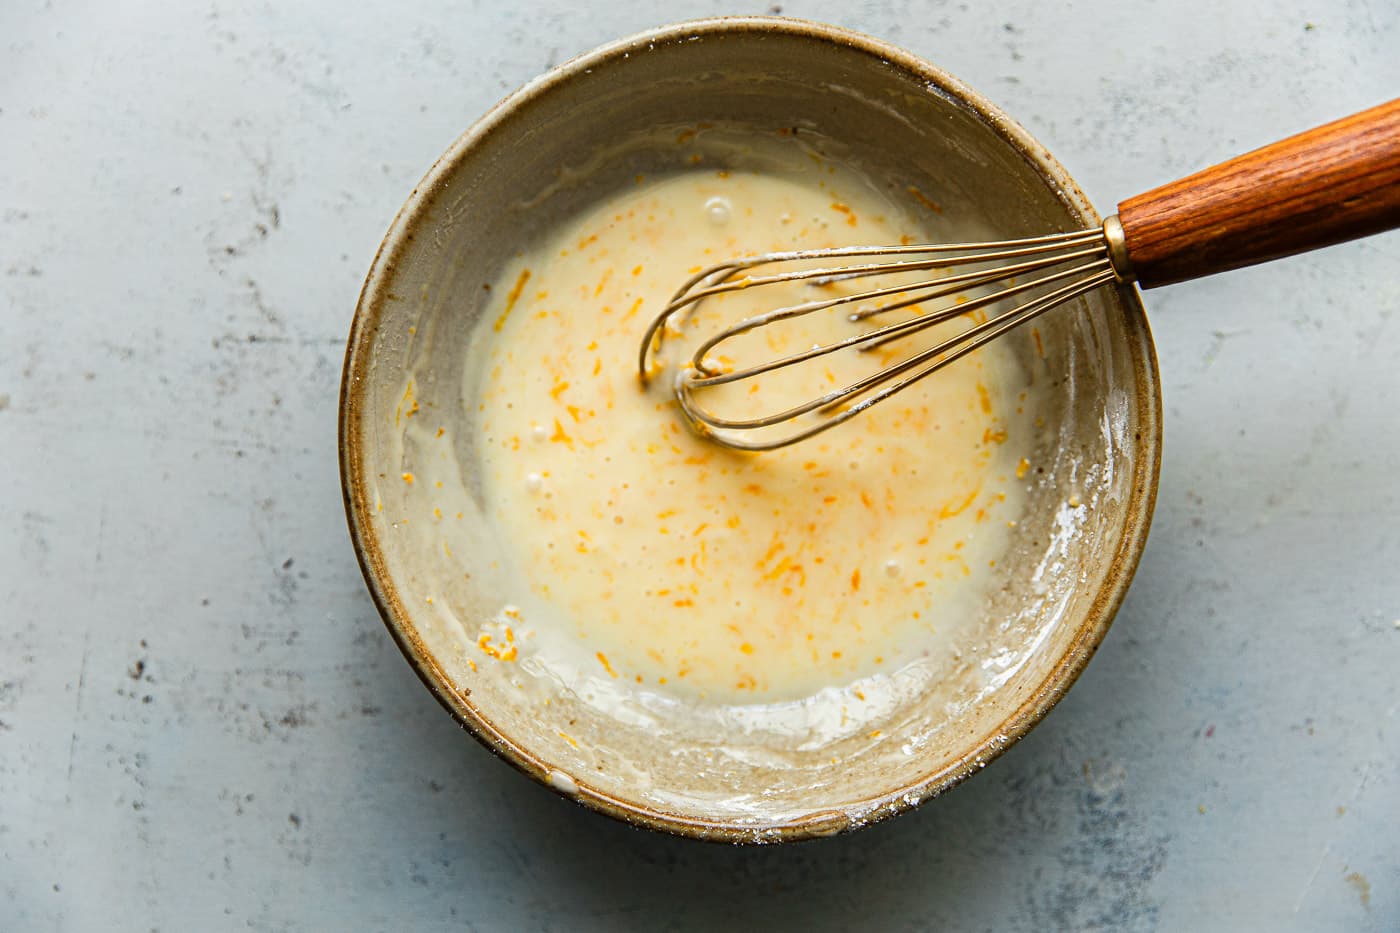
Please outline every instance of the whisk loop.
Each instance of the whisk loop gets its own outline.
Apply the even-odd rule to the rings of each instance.
[[[734,259],[705,268],[687,281],[651,323],[643,337],[638,358],[639,374],[645,384],[657,371],[656,359],[673,318],[710,298],[737,291],[800,282],[822,285],[894,275],[902,280],[852,293],[805,301],[746,317],[702,341],[675,380],[679,406],[694,429],[728,447],[752,451],[770,450],[796,443],[844,422],[1044,312],[1115,280],[1131,280],[1116,217],[1110,217],[1103,228],[998,242],[842,248],[777,252]],[[842,350],[870,351],[912,336],[933,326],[986,309],[995,310],[973,326],[826,394],[759,418],[725,419],[701,404],[700,397],[707,389],[752,378]],[[911,317],[854,333],[850,337],[726,372],[713,360],[720,345],[738,336],[785,320],[847,305],[859,306],[847,316],[853,324],[914,305],[930,307]],[[791,421],[796,426],[786,433],[762,430]],[[911,282],[907,277],[920,272],[936,273]],[[965,293],[986,289],[972,298]]]

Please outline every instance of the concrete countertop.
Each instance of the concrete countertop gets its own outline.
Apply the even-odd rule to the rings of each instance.
[[[563,58],[647,25],[720,12],[765,12],[765,5],[528,2],[92,4],[15,0],[0,7],[0,514],[0,930],[649,929],[1396,930],[1400,922],[1400,417],[1400,234],[1146,295],[1164,376],[1166,449],[1155,526],[1130,596],[1096,659],[1047,722],[971,783],[911,814],[852,836],[787,848],[742,851],[647,834],[591,814],[527,781],[465,736],[411,674],[368,601],[345,531],[336,471],[336,396],[343,345],[360,282],[387,223],[433,158],[496,99]],[[784,2],[783,13],[861,28],[927,56],[1007,108],[1069,167],[1100,207],[1203,165],[1400,94],[1400,6],[1375,0],[1069,3]]]

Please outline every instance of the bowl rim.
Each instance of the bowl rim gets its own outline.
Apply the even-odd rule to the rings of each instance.
[[[358,299],[347,343],[339,398],[338,443],[342,494],[353,548],[368,589],[383,622],[416,674],[454,719],[489,750],[556,793],[624,822],[681,836],[728,843],[769,843],[831,835],[890,818],[954,787],[990,763],[1033,728],[1073,685],[1101,642],[1125,596],[1144,549],[1155,502],[1161,460],[1162,420],[1159,371],[1145,312],[1135,286],[1119,285],[1118,294],[1128,312],[1123,319],[1137,392],[1138,448],[1121,540],[1107,562],[1104,579],[1067,648],[1028,697],[970,752],[910,783],[859,803],[862,819],[853,822],[846,809],[813,813],[792,821],[755,824],[684,816],[624,799],[579,782],[566,790],[551,782],[551,765],[509,739],[470,698],[471,689],[454,687],[421,638],[388,572],[383,549],[374,531],[361,439],[365,394],[373,341],[396,270],[443,181],[480,141],[517,112],[565,82],[654,45],[745,35],[777,34],[855,50],[920,80],[924,86],[972,112],[1052,184],[1066,207],[1089,223],[1100,223],[1099,215],[1062,165],[1021,126],[977,92],[919,56],[877,38],[834,25],[785,17],[738,16],[705,18],[664,25],[610,42],[573,58],[535,78],[497,103],[452,143],[409,194],[378,247]]]

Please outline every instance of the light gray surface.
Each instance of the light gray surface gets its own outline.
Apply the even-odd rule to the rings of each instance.
[[[0,930],[681,929],[746,926],[851,929],[1397,929],[1400,917],[1400,498],[1394,465],[1400,454],[1400,235],[1147,295],[1165,377],[1166,449],[1155,527],[1134,587],[1098,657],[1049,720],[984,774],[920,811],[850,837],[778,850],[732,850],[635,832],[550,795],[489,756],[449,720],[402,661],[367,598],[344,531],[335,460],[336,395],[343,341],[362,275],[391,216],[431,160],[498,97],[568,55],[652,24],[726,10],[719,3],[503,4],[65,4],[16,0],[0,6],[0,617]],[[1100,207],[1196,167],[1400,93],[1400,8],[1389,2],[1124,2],[1066,7],[1018,3],[787,2],[783,12],[857,27],[923,53],[1009,109],[1067,165]]]

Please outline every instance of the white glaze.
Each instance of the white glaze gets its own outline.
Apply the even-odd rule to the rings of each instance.
[[[640,185],[576,218],[504,271],[479,333],[488,348],[464,391],[480,422],[481,469],[490,516],[525,587],[535,655],[566,685],[634,701],[643,693],[723,705],[804,705],[829,708],[821,735],[836,734],[881,705],[897,681],[885,675],[946,648],[981,610],[1023,499],[1016,466],[1030,449],[1030,431],[1018,400],[1019,369],[993,346],[819,440],[762,456],[732,454],[686,431],[661,379],[643,392],[633,362],[641,329],[696,264],[747,251],[906,240],[919,232],[906,213],[842,170],[827,165],[802,177],[704,171]],[[869,371],[876,359],[848,352],[763,381],[760,395],[738,386],[720,404],[778,407]],[[768,355],[847,335],[853,325],[832,311],[753,339],[748,350]],[[717,301],[686,323],[686,335],[709,333],[739,312]],[[685,343],[672,337],[670,360]]]

